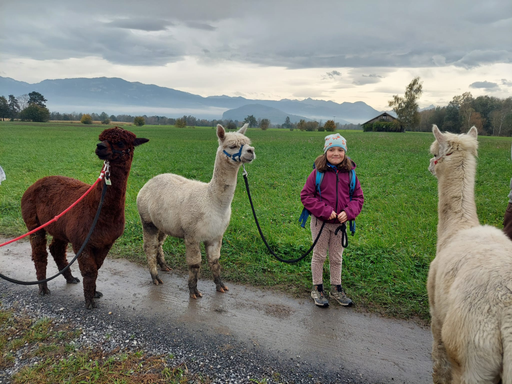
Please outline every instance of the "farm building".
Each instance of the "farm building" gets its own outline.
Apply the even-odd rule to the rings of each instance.
[[[404,132],[405,128],[399,120],[388,113],[385,112],[373,118],[362,124],[364,131],[371,131],[382,130],[377,128],[379,126],[386,126],[391,124],[378,124],[381,123],[390,123],[397,128],[391,129],[394,131]],[[385,130],[390,130],[388,129],[382,129]]]

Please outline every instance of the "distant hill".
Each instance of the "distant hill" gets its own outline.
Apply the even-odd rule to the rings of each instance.
[[[247,99],[242,97],[216,96],[205,97],[165,87],[137,82],[131,82],[118,78],[80,78],[45,80],[35,84],[31,84],[0,76],[0,95],[7,96],[11,94],[17,97],[35,91],[39,92],[48,100],[47,105],[50,110],[65,113],[73,112],[118,114],[139,114],[175,117],[186,115],[192,115],[198,118],[220,119],[225,112],[252,105],[255,109],[247,108],[242,111],[247,114],[237,120],[242,120],[249,115],[260,117],[261,107],[269,107],[268,111],[277,117],[266,116],[272,121],[279,124],[281,112],[293,121],[292,116],[324,121],[332,119],[339,123],[349,122],[354,123],[364,122],[381,113],[362,101],[338,103],[327,101],[310,99],[300,100],[267,100]]]

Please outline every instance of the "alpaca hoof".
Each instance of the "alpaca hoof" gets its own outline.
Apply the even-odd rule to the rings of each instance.
[[[171,269],[168,265],[165,264],[160,266],[161,270],[162,271],[163,271],[167,272],[172,271],[172,267]]]
[[[39,291],[39,295],[43,296],[45,295],[49,295],[51,293],[49,289],[47,288],[40,288]]]
[[[100,292],[98,291],[95,291],[94,298],[100,298],[104,295]]]
[[[225,293],[227,291],[229,291],[228,287],[222,283],[218,283],[217,285],[216,283],[216,289],[218,292]]]
[[[71,278],[67,279],[66,278],[67,284],[77,284],[81,281],[77,278],[72,276]]]
[[[196,288],[192,288],[191,290],[190,288],[190,298],[194,299],[201,298],[203,296],[201,292],[199,292]]]
[[[163,281],[157,276],[156,276],[152,278],[153,284],[159,286],[157,285],[163,284]]]
[[[94,308],[97,308],[97,304],[93,301],[95,300],[89,300],[91,301],[86,301],[86,309],[91,310]]]

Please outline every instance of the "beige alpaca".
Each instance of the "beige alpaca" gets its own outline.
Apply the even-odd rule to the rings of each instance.
[[[436,139],[430,149],[435,157],[431,159],[429,169],[438,179],[439,209],[437,252],[430,266],[427,286],[429,298],[433,344],[432,350],[434,383],[497,383],[512,384],[512,243],[502,231],[490,226],[480,226],[477,215],[474,194],[477,148],[477,129],[473,126],[467,134],[456,135],[449,133],[442,134],[434,124],[433,133]]]
[[[250,141],[245,135],[248,124],[245,124],[238,132],[226,133],[221,125],[217,125],[217,135],[219,143],[215,161],[213,176],[209,183],[191,180],[175,174],[161,174],[148,181],[138,193],[137,204],[143,227],[144,250],[146,254],[152,279],[155,285],[162,284],[157,271],[157,262],[163,270],[170,270],[164,260],[162,245],[168,235],[184,239],[186,250],[186,261],[189,267],[189,284],[190,298],[202,297],[196,286],[201,263],[200,243],[204,243],[211,272],[218,292],[223,292],[229,290],[220,279],[220,266],[219,261],[223,235],[230,222],[231,206],[237,183],[237,174],[242,163],[250,163],[256,158],[255,153]]]

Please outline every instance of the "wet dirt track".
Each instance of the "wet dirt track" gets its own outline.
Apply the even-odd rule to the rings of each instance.
[[[332,303],[328,309],[316,308],[309,297],[299,300],[281,294],[226,282],[231,290],[226,294],[217,293],[211,280],[202,278],[197,285],[204,297],[195,301],[188,298],[187,276],[160,272],[164,285],[158,286],[152,285],[148,269],[124,260],[113,260],[108,258],[99,272],[97,287],[105,296],[98,300],[99,308],[89,311],[84,309],[82,283],[68,286],[61,276],[50,282],[51,296],[39,297],[37,286],[19,286],[0,280],[0,301],[13,300],[32,303],[51,312],[54,307],[57,317],[69,312],[70,320],[103,317],[108,327],[135,327],[134,333],[140,333],[140,343],[169,353],[178,348],[196,364],[198,369],[215,378],[214,365],[201,364],[201,357],[210,354],[220,362],[227,353],[232,362],[235,355],[241,359],[241,364],[234,362],[229,368],[233,373],[240,365],[248,372],[238,375],[234,372],[231,377],[246,377],[279,373],[281,382],[419,383],[431,383],[431,332],[411,322],[392,320],[355,312],[353,309],[340,307]],[[30,257],[30,246],[25,240],[0,248],[0,273],[19,280],[35,281],[35,270]],[[57,272],[50,255],[47,277]],[[81,279],[77,263],[71,267],[74,275]],[[236,379],[216,382],[244,382]]]

